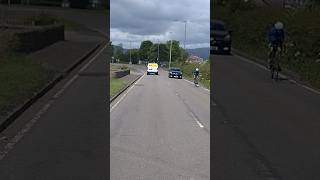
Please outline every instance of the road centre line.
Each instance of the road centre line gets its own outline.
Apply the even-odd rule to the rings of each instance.
[[[132,88],[133,90],[133,88],[145,75],[144,73],[130,88],[126,91],[124,95],[122,95],[120,99],[111,107],[110,111],[111,113],[113,109],[122,101],[131,90]]]
[[[11,139],[9,141],[5,146],[3,151],[0,151],[0,161],[9,153],[20,140],[24,137],[26,133],[30,131],[31,129],[35,124],[41,117],[42,115],[46,113],[52,104],[53,104],[54,100],[51,99],[51,100],[42,107],[31,120],[27,123],[23,129],[22,129]],[[72,84],[78,76],[77,74],[71,78],[63,87],[63,88],[56,93],[53,97],[56,98],[60,96],[66,88]],[[97,57],[97,56],[101,54],[101,53],[107,46],[105,45],[82,69],[81,67],[80,71],[77,73],[79,73],[85,70]]]

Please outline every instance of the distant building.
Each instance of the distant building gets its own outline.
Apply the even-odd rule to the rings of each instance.
[[[190,55],[186,61],[186,62],[191,63],[196,63],[200,64],[205,62],[206,61],[202,58],[194,55]]]

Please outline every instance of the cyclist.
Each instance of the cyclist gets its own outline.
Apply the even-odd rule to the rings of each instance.
[[[282,52],[283,48],[284,42],[285,37],[284,26],[282,22],[278,21],[279,22],[276,22],[269,32],[268,35],[268,40],[270,49],[268,63],[270,69],[271,67],[270,62],[274,56],[279,47]],[[279,66],[279,71],[281,70]]]
[[[195,70],[193,72],[194,82],[197,87],[198,85],[198,81],[199,75],[200,73],[199,68],[195,68]]]

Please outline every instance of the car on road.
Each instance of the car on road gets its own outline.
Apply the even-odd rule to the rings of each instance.
[[[156,63],[148,63],[147,68],[147,75],[151,74],[155,74],[158,75],[159,74],[158,71],[158,64]]]
[[[170,68],[169,71],[168,77],[171,78],[177,78],[182,79],[182,72],[180,68]]]
[[[232,31],[228,31],[224,22],[220,20],[211,20],[210,29],[210,52],[211,54],[224,53],[230,54],[231,52],[232,37],[231,36]]]

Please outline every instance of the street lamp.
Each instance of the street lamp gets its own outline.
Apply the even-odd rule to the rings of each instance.
[[[129,52],[130,56],[130,60],[129,64],[132,64],[131,57],[131,40],[130,43],[130,47]]]
[[[170,48],[170,52],[169,65],[169,70],[171,68],[171,64],[172,52],[172,39],[171,37]],[[170,34],[173,32],[169,32]]]
[[[184,21],[178,20],[173,20],[176,22],[184,22],[185,23],[184,34],[184,48],[185,50],[186,42],[186,34],[187,24],[187,20],[182,20]]]
[[[158,52],[157,63],[159,63],[159,46],[160,42],[158,38]]]

